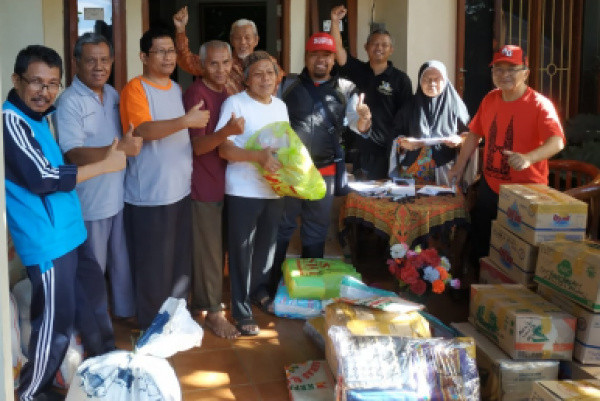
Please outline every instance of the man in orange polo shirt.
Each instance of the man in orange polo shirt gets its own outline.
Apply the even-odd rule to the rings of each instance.
[[[461,177],[468,160],[477,147],[482,138],[486,138],[483,161],[483,175],[478,188],[477,200],[473,213],[474,265],[478,266],[479,258],[488,255],[491,231],[491,221],[496,218],[500,184],[525,183],[537,183],[548,184],[548,159],[564,148],[565,137],[556,109],[550,100],[528,86],[527,81],[529,74],[527,57],[519,46],[506,45],[494,54],[491,69],[493,81],[496,88],[486,95],[469,127],[470,131],[461,149],[457,162],[447,175],[450,181]]]

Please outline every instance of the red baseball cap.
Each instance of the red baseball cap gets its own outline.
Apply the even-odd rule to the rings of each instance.
[[[524,54],[522,49],[518,46],[512,45],[505,45],[495,53],[494,53],[492,62],[490,63],[490,67],[491,66],[499,62],[507,62],[516,65],[522,65],[528,66],[528,62],[527,58]]]
[[[305,47],[306,51],[310,52],[319,51],[323,51],[336,52],[336,48],[334,38],[330,34],[323,32],[319,32],[312,35],[308,40]]]

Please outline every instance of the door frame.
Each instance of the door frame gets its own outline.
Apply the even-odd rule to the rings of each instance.
[[[126,17],[126,0],[112,0],[112,21],[114,57],[113,69],[114,73],[114,87],[119,91],[124,87],[127,81]],[[65,69],[65,80],[68,87],[71,83],[76,70],[75,60],[73,56],[73,50],[78,37],[78,21],[77,0],[64,0],[64,19]],[[148,1],[144,0],[143,3]]]

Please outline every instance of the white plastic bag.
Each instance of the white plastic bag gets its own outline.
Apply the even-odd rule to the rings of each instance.
[[[56,387],[63,388],[67,388],[71,385],[72,380],[76,373],[77,369],[83,360],[84,352],[80,337],[77,332],[74,332],[71,337],[70,343],[60,367],[56,374],[53,383]]]
[[[172,367],[164,358],[170,357],[177,352],[200,346],[203,334],[202,328],[192,318],[186,308],[186,302],[182,299],[169,298],[165,302],[150,326],[138,341],[133,352],[123,351],[115,351],[84,361],[79,367],[69,390],[66,401],[181,401],[181,394],[179,383]]]
[[[10,293],[10,305],[11,327],[11,346],[12,358],[13,376],[15,388],[17,387],[19,374],[22,367],[25,363],[27,359],[21,351],[19,321],[17,304],[13,295]]]
[[[29,279],[20,280],[13,288],[12,293],[13,294],[17,304],[19,315],[19,322],[21,338],[21,349],[23,354],[27,356],[31,331],[30,309],[31,305],[32,289],[31,283]]]

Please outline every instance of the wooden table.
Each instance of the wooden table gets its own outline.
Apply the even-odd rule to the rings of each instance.
[[[468,223],[468,213],[465,207],[465,197],[460,194],[456,195],[425,196],[419,195],[396,202],[386,198],[377,198],[362,196],[355,192],[351,192],[346,198],[345,204],[341,208],[339,217],[340,239],[342,243],[349,243],[353,263],[357,262],[357,247],[356,230],[357,226],[363,226],[372,227],[378,235],[386,239],[390,245],[403,242],[407,244],[412,248],[419,244],[426,246],[436,246],[441,253],[449,257],[452,264],[462,268],[453,269],[455,277],[461,275],[464,256],[464,248],[466,237],[466,230],[456,230],[457,227],[465,227]],[[435,233],[444,234],[440,237],[447,239],[432,243],[431,238]]]

